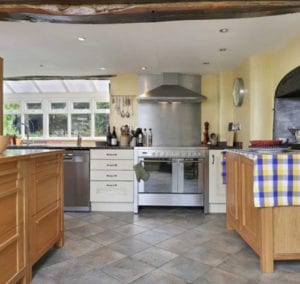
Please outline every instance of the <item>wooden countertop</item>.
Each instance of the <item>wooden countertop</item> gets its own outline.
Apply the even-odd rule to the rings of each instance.
[[[27,156],[32,156],[36,157],[38,155],[40,156],[48,154],[54,152],[62,152],[63,154],[63,150],[61,149],[7,149],[1,154],[0,155],[0,162],[6,162],[7,160],[16,159],[24,159],[29,157]]]

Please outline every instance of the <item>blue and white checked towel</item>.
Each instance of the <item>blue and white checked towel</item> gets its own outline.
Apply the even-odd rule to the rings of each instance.
[[[257,156],[254,160],[254,201],[255,207],[264,207],[283,206],[300,205],[300,154],[284,153],[286,154],[262,154]]]

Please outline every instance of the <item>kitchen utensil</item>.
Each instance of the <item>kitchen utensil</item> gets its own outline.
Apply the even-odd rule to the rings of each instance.
[[[123,119],[126,115],[124,110],[125,104],[125,99],[123,96],[122,101],[122,107],[121,114],[120,114]]]
[[[129,104],[130,106],[129,101],[129,99],[130,98],[126,97],[126,101],[127,111],[125,115],[128,119],[130,117],[129,108]]]

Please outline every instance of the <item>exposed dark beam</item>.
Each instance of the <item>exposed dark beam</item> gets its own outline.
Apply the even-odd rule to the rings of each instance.
[[[9,21],[16,21],[21,20],[37,22],[38,21],[64,23],[81,23],[98,24],[121,23],[148,22],[153,22],[183,20],[214,19],[256,17],[300,12],[300,1],[173,1],[147,0],[134,1],[110,0],[111,1],[82,0],[0,0],[0,20]]]
[[[115,75],[98,75],[78,76],[41,76],[35,75],[37,76],[28,76],[8,77],[4,77],[3,80],[15,81],[28,80],[103,80],[108,79],[112,77],[115,77]]]

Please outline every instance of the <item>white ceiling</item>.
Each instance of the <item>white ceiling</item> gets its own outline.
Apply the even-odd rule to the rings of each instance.
[[[79,76],[136,73],[150,73],[173,72],[192,74],[214,73],[233,68],[250,56],[256,54],[273,52],[285,45],[288,41],[300,36],[300,13],[286,15],[244,19],[182,21],[151,23],[89,25],[18,22],[0,22],[0,55],[4,60],[4,77],[41,75],[50,76]],[[220,28],[229,28],[229,33],[219,33]],[[82,42],[78,40],[79,35],[87,39]],[[141,71],[141,66],[147,66],[147,71]],[[220,53],[219,48],[228,48]],[[103,66],[107,70],[100,70]],[[202,64],[207,61],[211,64]]]

